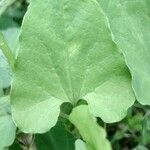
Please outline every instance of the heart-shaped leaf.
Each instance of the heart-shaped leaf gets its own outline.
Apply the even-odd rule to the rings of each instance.
[[[122,55],[113,41],[106,17],[100,7],[96,0],[36,0],[32,0],[24,19],[19,43],[20,47],[17,59],[15,64],[15,68],[13,78],[11,97],[12,110],[14,119],[20,129],[25,132],[44,132],[56,124],[60,110],[60,105],[64,102],[71,102],[74,106],[80,98],[88,101],[90,111],[95,115],[101,117],[104,121],[109,122],[118,121],[124,117],[128,108],[134,103],[134,97],[130,83],[130,75],[126,66]]]

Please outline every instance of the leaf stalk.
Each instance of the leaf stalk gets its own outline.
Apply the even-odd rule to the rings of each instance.
[[[4,38],[1,32],[0,33],[0,48],[5,56],[11,69],[14,70],[15,59],[12,53],[12,52],[7,44],[7,43]]]

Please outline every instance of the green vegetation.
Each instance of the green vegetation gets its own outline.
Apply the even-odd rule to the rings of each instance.
[[[45,0],[0,0],[0,150],[101,150],[150,150],[150,105],[150,49],[150,0]]]

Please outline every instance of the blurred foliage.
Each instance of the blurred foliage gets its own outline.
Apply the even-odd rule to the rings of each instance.
[[[150,112],[148,112],[145,116],[143,120],[142,126],[143,124],[142,128],[143,126],[142,130],[143,128],[142,133],[142,138],[143,136],[142,141],[144,145],[145,145],[150,143]]]
[[[150,107],[148,106],[143,106],[136,102],[128,111],[128,115],[121,121],[117,123],[111,124],[107,124],[105,128],[106,128],[108,135],[108,137],[112,144],[114,150],[143,150],[150,149],[150,133],[148,133],[149,129],[150,122],[150,114],[149,116]]]
[[[22,20],[25,13],[27,9],[28,3],[26,0],[8,0],[11,1],[11,5],[7,5],[9,6],[6,8],[5,7],[5,12],[2,14],[5,16],[7,16],[12,19],[17,23],[20,25],[21,25]],[[6,0],[1,0],[4,1]]]
[[[15,0],[1,0],[0,3],[0,15],[3,14],[3,11],[4,13],[7,8],[8,7],[12,4],[13,4]]]

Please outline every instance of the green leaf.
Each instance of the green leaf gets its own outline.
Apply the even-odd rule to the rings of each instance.
[[[86,150],[86,146],[84,142],[82,140],[78,139],[77,141],[76,139],[75,146],[75,150]]]
[[[123,77],[123,74],[122,77],[110,77],[108,81],[106,81],[98,87],[92,92],[87,94],[84,98],[85,99],[90,103],[89,107],[92,112],[96,116],[101,117],[104,121],[109,123],[113,122],[118,121],[124,117],[126,116],[127,110],[134,102],[134,97],[129,83],[127,78]]]
[[[8,146],[12,144],[15,138],[16,127],[14,123],[13,122],[11,115],[10,104],[9,97],[4,97],[0,98],[0,149]]]
[[[44,134],[37,134],[35,137],[36,146],[38,150],[63,150],[61,149],[68,150],[74,150],[74,145],[75,139],[65,128],[63,124],[64,123],[58,122],[50,131]]]
[[[133,81],[132,82],[136,97],[139,102],[145,105],[148,104],[150,105],[150,91],[149,93],[150,85],[150,75],[149,77],[150,71],[149,67],[150,65],[150,49],[149,51],[150,43],[150,8],[150,1],[148,0],[112,0],[114,1],[108,0],[98,0],[100,4],[107,16],[110,23],[110,27],[112,31],[114,38],[115,41],[124,54],[126,61],[127,64],[131,72]]]
[[[0,97],[3,96],[4,92],[3,94],[3,88],[1,78],[0,79]]]
[[[106,139],[106,134],[103,128],[99,126],[96,122],[96,120],[90,113],[87,105],[82,105],[73,109],[73,110],[69,117],[70,120],[75,126],[79,131],[82,137],[86,143],[87,150],[110,150],[111,148],[109,143]]]
[[[9,148],[9,150],[22,150],[22,149],[17,141],[15,141]]]
[[[146,147],[142,145],[139,145],[135,148],[131,150],[148,150],[148,148],[146,148]]]
[[[142,129],[141,125],[143,118],[143,114],[141,113],[137,113],[136,115],[128,118],[128,125],[130,129],[130,130],[134,131],[132,130],[141,131],[141,127]]]
[[[112,39],[107,20],[98,4],[95,0],[54,0],[35,0],[31,2],[23,22],[20,38],[20,47],[15,65],[12,87],[11,97],[13,116],[16,123],[20,129],[25,132],[44,132],[56,124],[60,109],[60,105],[64,102],[71,102],[74,106],[80,98],[87,100],[91,111],[94,115],[101,117],[105,122],[112,122],[121,120],[126,114],[127,109],[134,103],[134,97],[130,83],[131,78],[122,55],[115,44]]]

